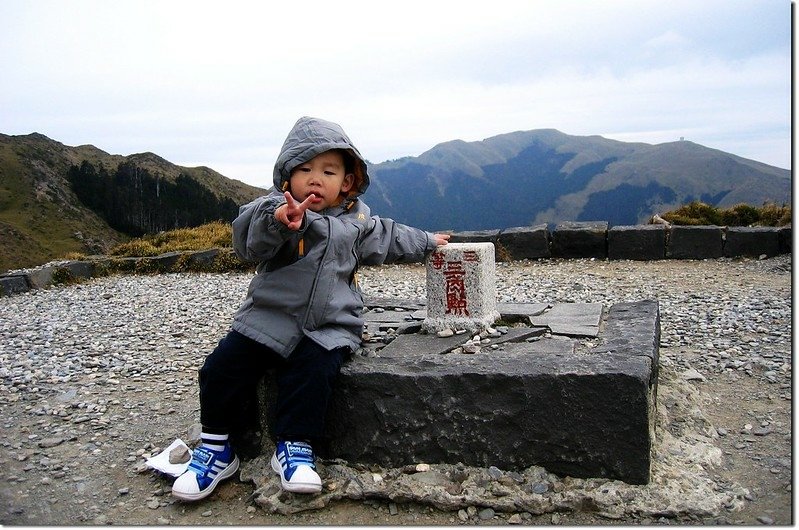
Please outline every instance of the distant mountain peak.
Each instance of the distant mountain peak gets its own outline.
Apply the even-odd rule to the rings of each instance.
[[[568,135],[556,129],[536,129],[500,134],[478,141],[454,140],[440,143],[417,157],[409,157],[369,167],[374,186],[366,198],[375,213],[430,230],[475,230],[567,221],[604,220],[616,224],[634,224],[645,221],[654,214],[678,207],[694,200],[703,200],[718,206],[729,206],[740,201],[759,206],[764,202],[790,203],[790,171],[770,166],[684,140],[653,145],[639,142],[622,142],[597,135],[583,136]]]

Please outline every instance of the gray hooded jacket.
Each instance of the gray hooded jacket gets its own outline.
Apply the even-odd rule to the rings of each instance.
[[[369,185],[366,162],[339,125],[319,119],[303,117],[294,126],[287,138],[275,165],[274,176],[275,191],[240,208],[239,216],[233,221],[233,244],[236,254],[242,259],[257,263],[256,275],[250,283],[247,297],[234,316],[233,329],[287,357],[305,335],[328,350],[340,347],[358,348],[361,344],[363,327],[363,299],[354,279],[358,266],[422,261],[436,246],[433,234],[371,215],[368,207],[358,197]],[[346,149],[356,158],[356,185],[347,199],[340,204],[318,213],[307,210],[300,230],[294,232],[274,218],[274,210],[286,201],[281,190],[286,189],[291,170],[329,149]]]

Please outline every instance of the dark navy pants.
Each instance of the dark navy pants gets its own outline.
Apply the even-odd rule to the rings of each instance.
[[[251,402],[260,379],[270,370],[275,370],[277,389],[277,398],[274,423],[271,430],[278,439],[315,440],[323,438],[325,419],[335,380],[345,359],[350,353],[349,347],[328,351],[306,337],[299,344],[287,359],[269,348],[232,329],[219,343],[213,352],[207,356],[199,374],[201,422],[205,432],[230,434],[236,427],[235,420],[240,414],[242,407]]]

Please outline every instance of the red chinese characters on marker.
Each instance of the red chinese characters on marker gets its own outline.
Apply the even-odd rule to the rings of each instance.
[[[439,270],[441,269],[444,263],[444,256],[442,252],[438,251],[434,251],[431,257],[431,263],[434,269]]]
[[[465,272],[462,261],[446,261],[446,265],[444,271],[446,295],[446,314],[453,314],[459,316],[469,316],[469,311],[467,305],[466,289],[464,280]]]

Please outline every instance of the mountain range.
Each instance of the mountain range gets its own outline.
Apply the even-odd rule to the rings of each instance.
[[[768,201],[786,205],[791,203],[791,172],[686,141],[657,144],[619,142],[598,136],[573,136],[551,129],[512,132],[473,142],[455,140],[437,145],[421,155],[368,165],[372,183],[364,198],[374,214],[432,231],[493,229],[563,221],[602,220],[614,225],[644,223],[655,213],[667,211],[697,199],[721,207],[742,203],[759,206]],[[202,223],[219,218],[229,222],[240,206],[267,191],[229,178],[209,168],[177,166],[153,153],[112,155],[90,145],[71,147],[37,133],[15,136],[0,134],[0,270],[31,266],[64,256],[68,252],[101,253],[134,235]]]
[[[371,166],[372,185],[364,198],[374,213],[429,230],[481,230],[566,221],[608,221],[612,226],[645,223],[655,214],[670,210],[697,199],[720,208],[742,203],[759,206],[768,201],[780,204],[791,202],[791,172],[786,170],[685,141],[656,144],[620,142],[597,136],[571,136],[553,129],[507,133],[476,142],[452,141],[440,144],[416,157],[408,157]]]

